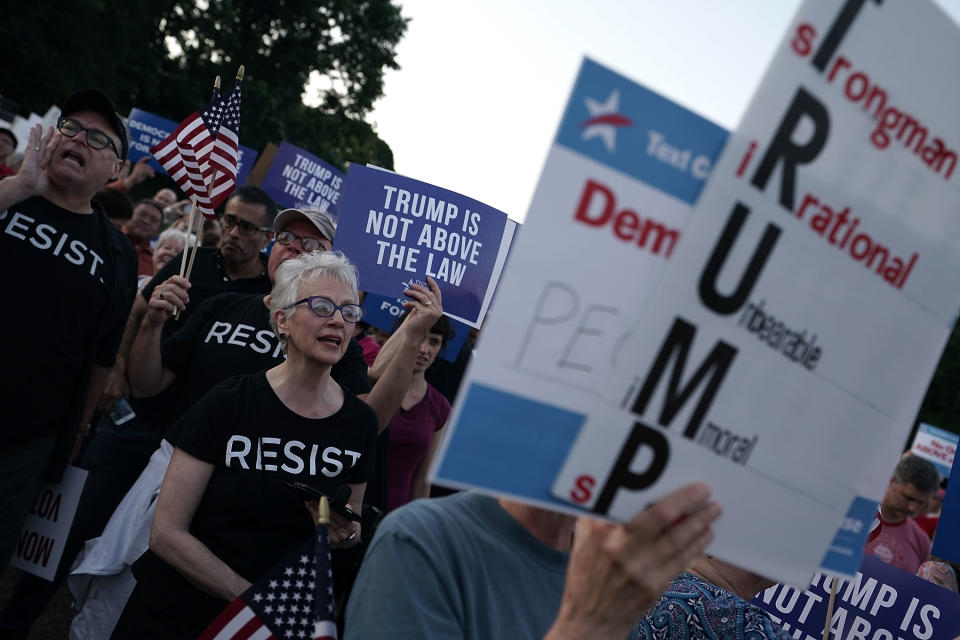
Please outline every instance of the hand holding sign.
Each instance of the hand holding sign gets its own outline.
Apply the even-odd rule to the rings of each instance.
[[[656,602],[669,581],[700,556],[713,537],[710,526],[720,515],[720,506],[709,500],[710,490],[705,484],[697,483],[679,489],[635,516],[621,526],[585,518],[578,519],[563,598],[557,620],[547,637],[624,638],[641,614]]]
[[[441,290],[434,279],[428,277],[427,281],[429,288],[413,282],[403,293],[412,299],[406,301],[401,304],[410,313],[404,323],[411,332],[427,333],[443,314]]]

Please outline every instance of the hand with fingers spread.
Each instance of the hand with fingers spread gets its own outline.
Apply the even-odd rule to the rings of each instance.
[[[657,600],[671,579],[690,565],[703,553],[713,536],[710,526],[720,515],[720,506],[709,500],[709,487],[699,482],[680,489],[665,497],[621,526],[581,517],[577,524],[563,597],[557,618],[547,638],[625,638],[633,626]]]
[[[402,306],[408,311],[409,315],[404,323],[409,331],[424,334],[430,329],[443,314],[442,301],[442,295],[439,287],[433,278],[427,277],[427,287],[419,284],[412,284],[403,292],[411,299],[403,302]]]
[[[172,276],[167,280],[155,287],[147,306],[147,312],[142,322],[149,327],[155,327],[161,325],[176,312],[184,310],[189,301],[188,291],[191,286],[190,280],[179,276]]]
[[[125,171],[129,167],[128,173],[121,178],[124,188],[129,191],[133,187],[156,175],[149,163],[151,156],[144,156],[131,165],[125,161],[124,167]]]
[[[46,168],[50,161],[54,145],[51,142],[54,131],[51,127],[44,134],[42,125],[38,124],[30,128],[27,148],[19,170],[17,174],[7,179],[9,183],[16,186],[15,202],[34,196],[44,194],[49,184],[46,172]]]

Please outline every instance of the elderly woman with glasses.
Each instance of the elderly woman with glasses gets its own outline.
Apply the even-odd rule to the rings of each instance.
[[[350,488],[349,509],[359,513],[372,462],[378,422],[373,410],[331,378],[331,367],[342,358],[355,323],[361,318],[355,269],[341,253],[314,252],[286,261],[277,268],[275,286],[269,300],[271,321],[286,350],[286,360],[261,373],[232,377],[211,390],[172,428],[167,437],[176,446],[160,491],[150,537],[150,549],[133,567],[138,583],[115,629],[114,637],[196,637],[218,613],[288,552],[310,537],[315,527],[302,495],[288,485],[295,482],[332,497]],[[360,524],[348,516],[334,511],[328,533],[333,546],[351,546],[359,540]]]

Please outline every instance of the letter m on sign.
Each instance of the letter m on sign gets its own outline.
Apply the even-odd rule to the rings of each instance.
[[[632,407],[632,412],[641,417],[645,414],[656,390],[670,368],[663,402],[657,422],[667,428],[680,411],[694,397],[694,392],[704,387],[683,434],[686,438],[693,439],[737,352],[735,348],[722,341],[718,342],[696,370],[684,384],[683,379],[689,352],[696,333],[695,326],[677,317],[656,358]]]

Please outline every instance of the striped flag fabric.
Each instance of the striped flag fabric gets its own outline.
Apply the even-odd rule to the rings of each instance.
[[[217,113],[218,120],[213,147],[209,159],[211,168],[215,173],[214,183],[209,195],[214,208],[224,201],[235,188],[239,161],[239,131],[241,92],[241,86],[238,82],[229,96],[222,103]]]
[[[337,640],[337,630],[335,621],[331,561],[326,525],[320,524],[313,538],[288,556],[223,610],[202,634],[198,640],[285,640],[290,639]]]
[[[208,218],[214,217],[214,209],[228,197],[235,187],[238,168],[238,139],[241,90],[238,82],[234,89],[226,99],[221,98],[219,90],[215,89],[210,102],[201,110],[191,114],[166,138],[151,148],[151,152],[177,184],[187,195],[196,197],[199,210]],[[207,190],[211,175],[214,175],[212,188]]]

